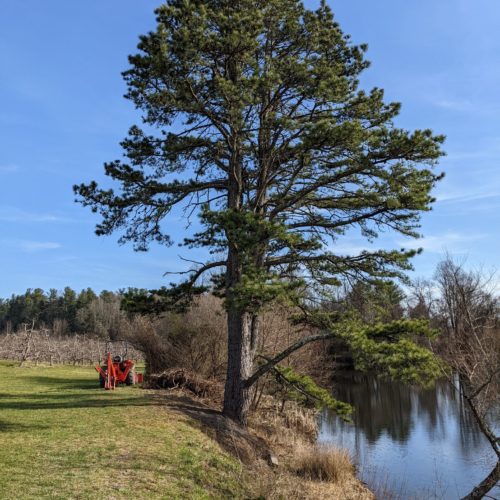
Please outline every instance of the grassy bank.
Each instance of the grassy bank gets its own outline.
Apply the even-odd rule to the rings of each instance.
[[[303,466],[298,471],[296,463],[312,461],[306,456],[301,459],[295,431],[288,429],[291,433],[261,430],[270,422],[261,422],[251,434],[242,432],[222,417],[216,408],[210,408],[182,393],[165,391],[148,391],[135,387],[119,387],[115,392],[100,390],[96,373],[92,367],[59,366],[55,367],[18,367],[16,363],[0,361],[0,489],[0,499],[79,498],[127,499],[131,498],[198,499],[216,498],[269,500],[280,499],[371,499],[371,495],[350,472],[335,482],[318,481]],[[272,469],[261,460],[240,462],[243,454],[226,451],[249,437],[269,443],[280,457],[280,467]],[[343,468],[350,470],[348,462]]]
[[[113,393],[98,388],[96,372],[91,368],[69,367],[38,367],[18,368],[14,363],[0,362],[0,487],[0,498],[223,498],[246,497],[246,492],[241,480],[241,466],[238,461],[224,452],[186,417],[169,411],[155,399],[137,387],[121,387]]]

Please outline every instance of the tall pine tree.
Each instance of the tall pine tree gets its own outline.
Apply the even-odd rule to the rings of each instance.
[[[137,54],[130,57],[130,68],[124,74],[129,98],[143,113],[143,126],[133,126],[123,144],[126,160],[107,163],[104,170],[118,185],[117,191],[100,188],[95,182],[74,186],[80,202],[103,215],[96,231],[100,236],[122,231],[121,242],[133,242],[138,250],[146,250],[151,241],[172,244],[163,220],[175,205],[184,205],[199,214],[203,229],[183,243],[189,247],[207,247],[213,257],[193,270],[188,279],[167,293],[180,301],[203,289],[197,283],[204,273],[212,272],[215,287],[225,298],[228,327],[228,366],[223,413],[241,422],[246,422],[253,382],[266,369],[254,367],[262,307],[281,297],[298,303],[310,290],[331,284],[343,277],[396,277],[409,268],[413,251],[367,251],[355,256],[335,252],[336,243],[346,232],[358,227],[366,238],[373,238],[385,227],[408,236],[417,236],[420,213],[430,209],[432,188],[439,179],[431,167],[441,155],[442,138],[425,129],[411,132],[397,128],[393,121],[401,107],[396,103],[385,104],[382,90],[376,88],[367,93],[359,88],[358,75],[369,66],[364,57],[366,46],[356,46],[344,35],[324,0],[317,11],[308,10],[297,0],[171,0],[157,9],[157,30],[141,37]]]

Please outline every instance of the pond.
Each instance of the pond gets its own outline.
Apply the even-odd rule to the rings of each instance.
[[[353,418],[354,424],[345,423],[334,415],[327,412],[322,415],[318,442],[331,444],[348,449],[359,470],[359,477],[381,498],[414,499],[456,499],[466,494],[490,472],[496,461],[496,456],[479,429],[466,403],[448,382],[440,382],[432,390],[422,390],[391,381],[382,380],[372,375],[349,373],[336,383],[335,397],[354,405],[355,411]],[[491,491],[493,497],[500,497],[500,487]]]

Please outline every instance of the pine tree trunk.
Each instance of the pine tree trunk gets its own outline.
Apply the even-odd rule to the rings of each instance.
[[[226,292],[228,339],[228,361],[224,397],[223,414],[245,426],[252,399],[252,389],[245,386],[245,382],[252,375],[255,339],[252,316],[249,312],[242,310],[233,294],[234,287],[241,284],[243,270],[240,252],[239,243],[228,238],[228,253],[226,273]],[[242,143],[241,134],[237,124],[231,127],[230,141],[231,145],[231,155],[228,182],[228,209],[235,211],[241,210],[243,191],[243,168],[241,159]],[[237,84],[242,71],[236,60],[230,58],[228,64],[229,75],[234,84]]]
[[[245,381],[252,375],[253,363],[251,325],[252,319],[250,314],[240,311],[235,308],[230,308],[228,312],[228,362],[226,383],[225,385],[223,414],[243,425],[247,424],[248,414],[252,398],[252,388],[245,387]]]
[[[232,292],[233,287],[241,282],[242,269],[241,268],[240,257],[236,248],[230,247],[228,256],[227,277],[226,275],[227,295],[228,357],[226,380],[225,386],[223,414],[243,425],[247,425],[247,419],[252,400],[254,387],[247,387],[246,382],[252,374],[254,358],[258,340],[260,325],[258,316],[244,310],[238,306],[238,301],[233,297]]]

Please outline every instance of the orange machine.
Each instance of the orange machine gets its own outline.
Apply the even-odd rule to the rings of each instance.
[[[104,366],[96,365],[96,371],[99,373],[100,387],[109,390],[114,390],[117,384],[125,383],[127,385],[133,385],[141,381],[142,377],[142,374],[135,374],[135,363],[130,359],[125,359],[119,355],[112,357],[111,352],[107,352],[107,357]]]

